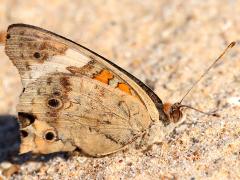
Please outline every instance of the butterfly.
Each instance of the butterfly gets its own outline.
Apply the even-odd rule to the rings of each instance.
[[[88,155],[96,157],[110,154],[121,150],[146,133],[153,124],[160,123],[163,127],[169,124],[179,122],[182,117],[182,108],[185,106],[180,103],[170,104],[169,103],[163,104],[160,98],[146,85],[138,79],[117,65],[85,47],[66,38],[41,28],[25,24],[13,24],[8,27],[6,38],[5,51],[11,61],[17,68],[21,77],[23,88],[17,107],[18,117],[21,127],[21,140],[20,153],[24,153],[29,152],[46,154],[61,151],[72,151],[78,148]]]

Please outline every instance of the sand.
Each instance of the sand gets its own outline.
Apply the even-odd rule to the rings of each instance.
[[[65,0],[35,1],[0,0],[0,31],[4,32],[9,24],[22,22],[42,27],[67,37],[89,48],[111,60],[131,73],[150,86],[159,97],[165,102],[175,102],[181,99],[189,88],[231,41],[240,40],[240,0],[209,0],[205,1],[195,0],[186,1],[182,0],[150,0],[146,1],[136,0],[129,1],[125,0],[119,1],[110,0],[70,1]],[[46,156],[16,155],[19,144],[18,125],[15,118],[16,114],[16,105],[22,89],[20,78],[16,69],[4,53],[4,47],[0,45],[0,165],[0,180],[7,176],[13,179],[240,179],[240,57],[240,46],[238,45],[213,69],[202,80],[185,99],[184,103],[205,111],[211,111],[217,109],[220,117],[207,116],[191,110],[185,110],[186,119],[164,138],[162,142],[154,146],[146,152],[142,152],[133,148],[101,158],[91,158],[78,153],[69,154],[61,153]]]

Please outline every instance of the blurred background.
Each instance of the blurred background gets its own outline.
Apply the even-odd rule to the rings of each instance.
[[[13,23],[24,23],[39,26],[71,39],[91,49],[116,63],[137,77],[153,89],[162,100],[174,102],[180,99],[191,85],[204,71],[224,49],[232,41],[240,40],[240,0],[234,0],[186,0],[147,0],[124,0],[120,1],[110,0],[49,0],[33,1],[21,0],[0,0],[0,32],[5,32],[8,26]],[[213,119],[191,111],[187,112],[187,125],[179,131],[179,134],[169,138],[177,142],[181,140],[179,144],[175,143],[160,153],[154,161],[149,161],[148,156],[144,165],[150,169],[141,169],[144,159],[133,167],[124,167],[116,169],[119,156],[114,156],[110,163],[111,171],[105,169],[101,166],[101,171],[89,171],[88,175],[77,169],[83,179],[87,177],[93,178],[98,176],[111,179],[111,177],[140,178],[143,171],[149,179],[165,177],[207,177],[240,178],[240,152],[239,138],[240,130],[239,120],[240,75],[239,46],[228,54],[224,60],[219,63],[217,67],[213,69],[186,99],[184,103],[207,111],[219,108],[221,115],[221,119]],[[16,69],[6,56],[4,52],[4,46],[0,46],[0,115],[0,144],[6,143],[4,136],[5,132],[15,132],[11,139],[16,139],[17,128],[16,121],[10,118],[16,114],[16,105],[22,89],[19,75]],[[194,162],[188,158],[196,147],[190,143],[192,138],[198,139],[199,157],[198,162]],[[15,176],[20,178],[24,175],[33,175],[32,171],[28,171],[29,165],[25,163],[22,167],[26,172]],[[82,165],[82,170],[92,163],[100,163],[107,159],[95,160]],[[139,168],[140,175],[124,175],[130,173],[131,169]],[[13,147],[7,144],[0,146],[0,151],[7,151]],[[137,162],[136,157],[131,156],[130,161]],[[225,128],[224,135],[219,138],[223,128]],[[50,168],[53,162],[48,161],[49,165],[43,165]],[[37,170],[41,169],[39,164],[36,164]],[[45,173],[46,178],[51,173]],[[234,149],[229,150],[230,144]],[[223,137],[228,140],[222,142]],[[57,172],[63,173],[60,168]],[[196,126],[191,126],[194,121]],[[174,160],[174,156],[179,157]]]

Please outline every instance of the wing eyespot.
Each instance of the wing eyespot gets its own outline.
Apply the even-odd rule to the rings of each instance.
[[[47,103],[50,108],[59,109],[61,106],[62,108],[62,103],[60,99],[56,98],[50,98]]]
[[[56,140],[56,133],[54,131],[50,130],[46,131],[46,133],[44,135],[44,139],[51,142],[55,140]]]
[[[21,130],[20,132],[22,137],[24,138],[28,136],[28,132],[24,130]]]
[[[32,55],[37,59],[39,59],[41,56],[42,55],[38,52],[36,52]]]
[[[36,118],[33,114],[29,113],[21,112],[18,113],[18,118],[22,128],[26,127],[32,124],[32,122],[33,124]]]

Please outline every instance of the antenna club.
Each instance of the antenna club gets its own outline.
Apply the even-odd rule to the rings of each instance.
[[[236,45],[236,42],[234,41],[230,43],[228,47],[232,48],[233,47]]]

